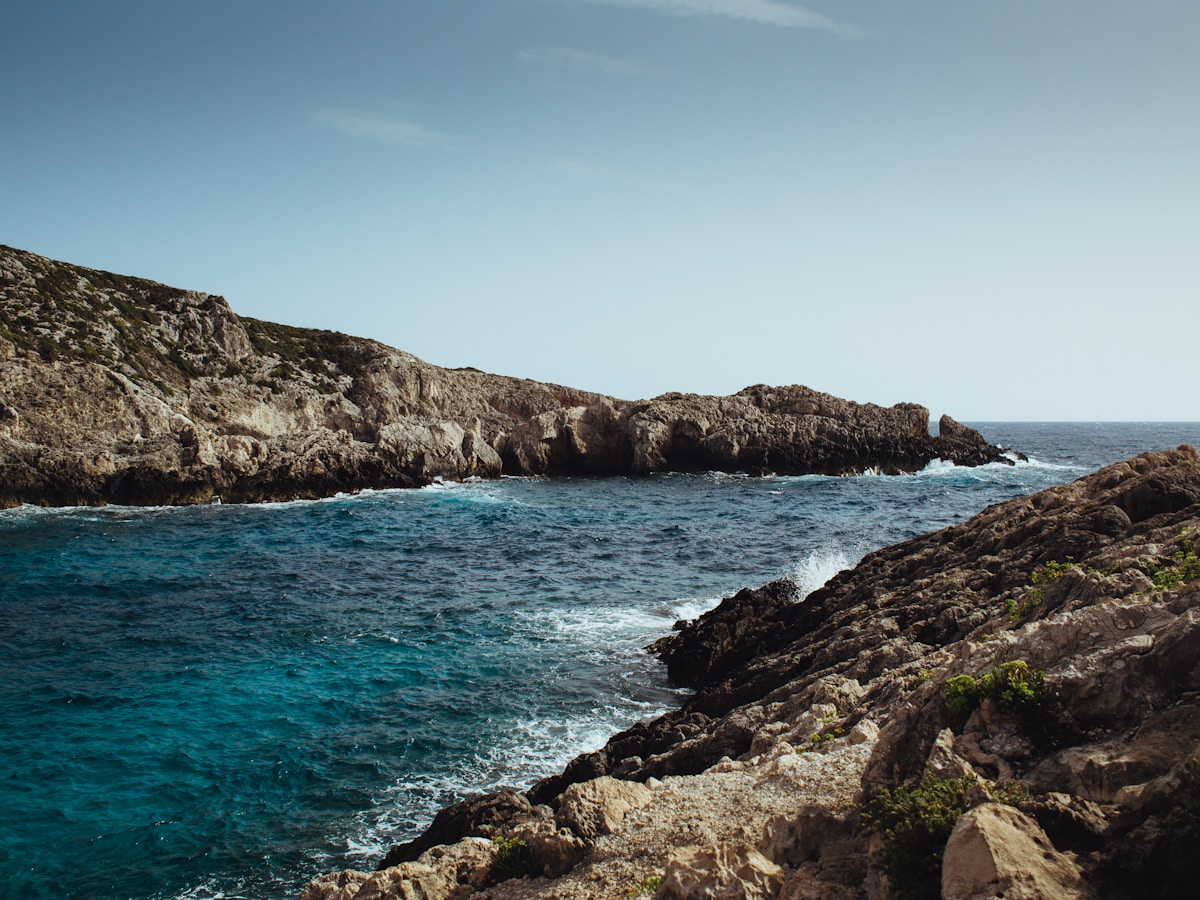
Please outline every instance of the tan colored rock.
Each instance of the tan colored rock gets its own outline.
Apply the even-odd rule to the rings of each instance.
[[[325,874],[315,879],[303,888],[299,896],[299,900],[354,900],[365,882],[372,878],[372,873],[349,870]]]
[[[1079,868],[1071,858],[1056,850],[1035,820],[1013,807],[995,803],[985,803],[960,817],[947,843],[943,857],[942,894],[944,900],[991,900],[1002,897],[1006,900],[1032,900],[1090,898],[1094,895],[1084,882]]]
[[[492,860],[491,843],[480,839],[469,838],[454,845],[433,847],[417,860],[372,873],[345,871],[323,876],[309,883],[301,892],[299,900],[464,900],[487,884]]]
[[[795,814],[776,816],[767,823],[759,849],[768,858],[778,864],[794,868],[817,857],[830,838],[847,830],[845,820],[827,808],[816,804],[805,807]]]
[[[557,827],[554,821],[547,817],[522,823],[510,831],[508,837],[524,841],[529,848],[535,862],[541,869],[544,876],[550,878],[558,877],[570,871],[587,855],[588,847],[582,838],[568,829]]]
[[[570,786],[562,795],[557,815],[558,824],[569,829],[586,840],[591,840],[600,835],[612,834],[618,830],[628,812],[646,805],[652,798],[652,792],[640,783],[619,780],[610,776],[605,776],[586,782]]]
[[[859,722],[853,727],[848,735],[848,741],[852,744],[859,744],[877,741],[879,734],[879,726],[873,721],[869,719],[864,719]]]
[[[763,900],[775,897],[783,885],[783,870],[756,850],[744,844],[721,843],[715,846],[686,848],[675,855],[668,863],[656,897],[660,900]]]
[[[614,475],[678,469],[846,473],[870,467],[912,472],[939,455],[978,465],[999,455],[969,428],[955,434],[954,447],[928,434],[926,409],[907,403],[885,409],[843,400],[802,387],[751,387],[730,398],[672,394],[633,404],[585,391],[464,369],[444,369],[368,339],[238,318],[223,298],[61,263],[0,246],[0,300],[6,320],[30,323],[0,344],[0,437],[22,445],[0,447],[0,507],[27,502],[55,505],[112,502],[146,504],[197,502],[216,493],[235,501],[328,496],[339,491],[420,485],[432,479],[547,474]],[[288,457],[297,440],[312,448],[344,432],[360,446]],[[248,437],[271,445],[270,464],[225,443],[229,437]],[[43,279],[69,272],[76,287],[48,296]],[[113,453],[112,471],[81,468],[77,462]],[[147,455],[139,443],[162,438],[174,444]]]

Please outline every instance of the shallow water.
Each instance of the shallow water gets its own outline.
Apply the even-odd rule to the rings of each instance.
[[[389,845],[421,830],[440,806],[473,791],[530,784],[635,721],[652,717],[678,700],[643,646],[741,587],[792,574],[806,591],[871,550],[966,518],[991,503],[1063,482],[1133,453],[1200,441],[1200,425],[991,425],[979,425],[987,439],[1028,452],[1030,463],[967,469],[936,465],[914,476],[752,478],[718,475],[665,475],[642,479],[512,479],[283,504],[155,509],[10,510],[0,514],[0,809],[0,895],[30,897],[293,897],[312,874],[343,867],[371,868]]]

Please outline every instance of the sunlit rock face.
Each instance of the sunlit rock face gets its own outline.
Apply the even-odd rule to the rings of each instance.
[[[24,503],[64,505],[105,503],[157,504],[309,498],[366,488],[415,486],[439,479],[554,474],[645,474],[666,469],[845,474],[866,470],[913,471],[938,457],[969,465],[1004,459],[972,430],[943,421],[939,438],[928,435],[928,411],[909,403],[887,408],[855,404],[799,387],[754,387],[725,398],[673,394],[636,404],[552,384],[435,366],[368,339],[241,318],[219,297],[63,263],[0,246],[0,507]]]

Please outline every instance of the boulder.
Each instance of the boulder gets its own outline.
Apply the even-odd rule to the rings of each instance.
[[[556,820],[560,826],[567,828],[586,840],[594,840],[597,836],[615,833],[629,811],[643,807],[651,801],[653,794],[644,786],[634,782],[622,781],[607,775],[587,782],[570,786],[560,797]]]
[[[566,828],[558,827],[554,821],[547,816],[530,820],[519,824],[508,832],[508,837],[523,841],[530,851],[534,864],[546,878],[553,878],[562,875],[574,868],[587,854],[588,846],[579,835]]]
[[[1096,896],[1083,881],[1080,869],[1070,857],[1056,850],[1035,820],[1015,808],[997,803],[986,803],[961,816],[955,825],[944,851],[942,867],[942,897],[946,900],[992,900],[1001,896],[1007,900],[1082,899]]]

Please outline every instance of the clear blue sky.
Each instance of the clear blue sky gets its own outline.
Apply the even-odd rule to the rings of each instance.
[[[914,401],[961,419],[1200,419],[1200,2],[1186,0],[610,0],[9,0],[0,29],[0,242],[72,262],[224,295],[241,314],[374,337],[440,365],[477,367],[635,398],[673,390],[725,394],[753,383],[799,383],[864,402]]]

